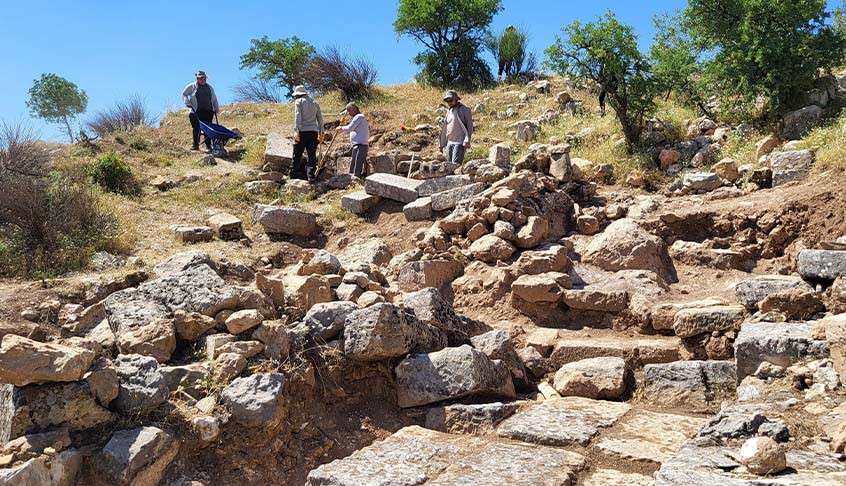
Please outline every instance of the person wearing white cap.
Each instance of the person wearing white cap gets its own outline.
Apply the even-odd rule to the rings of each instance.
[[[340,114],[351,116],[351,120],[347,125],[343,125],[336,128],[337,132],[348,133],[352,147],[350,167],[348,171],[356,177],[360,178],[364,176],[365,165],[369,146],[369,124],[365,117],[355,103],[349,102]]]
[[[442,152],[446,149],[447,160],[460,165],[463,163],[466,150],[470,148],[474,128],[472,114],[469,108],[460,102],[460,98],[455,90],[449,90],[445,92],[443,99],[448,105],[448,110],[445,121],[442,126],[440,137],[440,148]]]
[[[295,99],[294,104],[294,127],[295,143],[293,153],[293,162],[290,177],[294,179],[306,179],[310,182],[315,182],[317,159],[317,146],[323,138],[323,118],[319,104],[310,97],[304,86],[296,86],[292,94]],[[308,154],[308,161],[304,168],[302,161],[304,150]]]
[[[219,111],[219,104],[214,90],[211,85],[207,83],[207,77],[205,71],[199,70],[196,74],[196,82],[188,84],[184,89],[182,95],[185,105],[192,110],[188,117],[193,129],[193,139],[192,150],[199,150],[199,138],[200,134],[199,121],[207,123],[211,123],[215,114]],[[211,147],[210,142],[207,138],[205,142],[206,147],[210,150]]]

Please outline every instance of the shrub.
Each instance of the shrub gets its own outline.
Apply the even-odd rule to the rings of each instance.
[[[18,127],[3,126],[0,130],[0,276],[56,275],[84,266],[93,252],[106,247],[117,232],[117,222],[113,216],[101,210],[96,189],[84,179],[73,179],[51,170],[49,156],[44,145],[34,140],[28,132]]]
[[[90,169],[89,174],[94,182],[102,187],[107,191],[122,194],[136,194],[139,189],[131,168],[123,159],[120,155],[113,151],[102,155],[98,158]]]
[[[330,47],[325,49],[311,60],[304,74],[307,83],[319,92],[325,93],[335,89],[339,90],[347,101],[367,99],[375,93],[375,85],[378,74],[374,66],[363,58],[352,58],[342,53],[336,47]]]
[[[118,132],[125,132],[137,127],[151,127],[155,122],[154,117],[149,114],[142,99],[138,96],[134,96],[125,101],[116,103],[113,107],[96,113],[86,124],[92,131],[101,137],[110,134]]]
[[[528,33],[523,29],[513,26],[508,26],[504,31],[498,34],[488,34],[485,39],[485,45],[497,61],[498,69],[497,76],[510,80],[516,79],[519,75],[531,75],[536,68],[535,56],[528,52]]]
[[[285,101],[285,97],[276,84],[259,78],[252,78],[237,84],[233,89],[234,101],[244,103],[281,103]]]
[[[289,97],[296,85],[304,84],[304,72],[315,52],[315,47],[295,36],[276,40],[271,40],[265,36],[251,41],[251,46],[247,53],[241,56],[241,69],[258,68],[258,78],[265,81],[275,80],[281,86],[287,89]]]
[[[502,2],[498,0],[400,0],[394,27],[398,34],[411,36],[426,47],[426,51],[419,53],[413,60],[421,68],[417,78],[422,83],[439,87],[453,87],[469,90],[493,84],[493,77],[488,66],[479,56],[485,33],[493,18],[502,8]]]

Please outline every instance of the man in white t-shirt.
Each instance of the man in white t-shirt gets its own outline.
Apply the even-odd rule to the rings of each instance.
[[[356,104],[351,102],[347,104],[341,114],[345,114],[351,117],[351,121],[346,125],[339,126],[336,130],[342,133],[348,133],[352,147],[352,158],[349,169],[350,173],[359,178],[364,176],[366,161],[368,153],[369,135],[369,126],[368,122]]]

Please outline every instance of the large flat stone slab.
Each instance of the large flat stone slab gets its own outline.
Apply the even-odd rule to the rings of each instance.
[[[266,149],[264,157],[265,164],[269,164],[274,171],[287,172],[290,170],[293,158],[293,151],[294,141],[277,132],[272,132],[267,135]]]
[[[483,191],[486,187],[484,183],[476,183],[450,189],[436,193],[431,196],[432,208],[433,211],[441,211],[453,208],[457,206],[459,202],[470,198]]]
[[[378,204],[381,200],[380,196],[370,195],[363,191],[358,191],[353,193],[342,196],[341,201],[341,206],[342,208],[355,214],[362,214],[369,210]]]
[[[700,428],[707,422],[706,418],[664,413],[660,413],[643,410],[626,416],[615,428],[613,432],[606,435],[596,444],[595,448],[612,458],[649,464],[660,465],[667,458],[679,450],[689,438],[693,437]]]
[[[631,408],[625,403],[594,400],[578,397],[566,397],[549,399],[512,416],[501,423],[497,430],[499,436],[531,443],[556,446],[564,446],[576,444],[586,445],[599,433],[600,429],[611,426]]]
[[[550,358],[550,366],[556,368],[568,363],[585,359],[600,357],[617,357],[625,359],[630,366],[640,366],[648,364],[673,362],[681,359],[679,352],[681,343],[678,337],[670,336],[646,336],[632,337],[611,335],[607,336],[595,336],[571,335],[564,331],[559,331]]]
[[[811,336],[812,325],[808,323],[787,322],[783,323],[763,323],[747,323],[743,325],[734,343],[738,382],[755,372],[760,364],[765,361],[781,366],[787,366],[804,359],[812,359],[828,357],[829,353],[828,343],[823,340],[814,340]]]
[[[408,203],[415,200],[419,197],[418,189],[425,182],[422,180],[416,180],[392,174],[384,173],[378,173],[368,176],[365,180],[364,189],[367,194],[379,196],[388,199],[404,203]]]
[[[471,176],[467,175],[448,175],[431,179],[427,179],[418,187],[418,193],[420,197],[430,196],[437,193],[472,184]]]
[[[679,361],[671,363],[651,364],[644,367],[644,382],[642,388],[642,396],[656,405],[664,407],[684,406],[691,410],[706,408],[709,404],[717,403],[724,398],[731,396],[734,392],[737,380],[735,363],[730,361]]]
[[[589,475],[582,484],[585,486],[653,486],[655,483],[654,479],[646,475],[635,473],[626,473],[611,469],[599,469]]]
[[[504,485],[525,486],[541,484],[569,485],[574,483],[577,473],[584,468],[585,458],[579,454],[555,448],[507,442],[493,442],[477,437],[448,434],[413,426],[402,429],[386,439],[375,443],[345,458],[320,466],[309,473],[306,484],[313,486],[350,486],[373,485],[409,486],[424,485]]]
[[[798,271],[803,278],[816,281],[818,280],[829,281],[833,280],[839,276],[846,275],[846,251],[838,250],[810,250],[806,249],[799,252],[797,260]]]

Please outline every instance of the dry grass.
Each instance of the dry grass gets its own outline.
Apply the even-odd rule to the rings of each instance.
[[[800,148],[805,148],[816,149],[816,160],[814,168],[816,172],[821,172],[832,170],[839,172],[846,172],[846,113],[833,120],[828,125],[814,129],[800,144]]]

